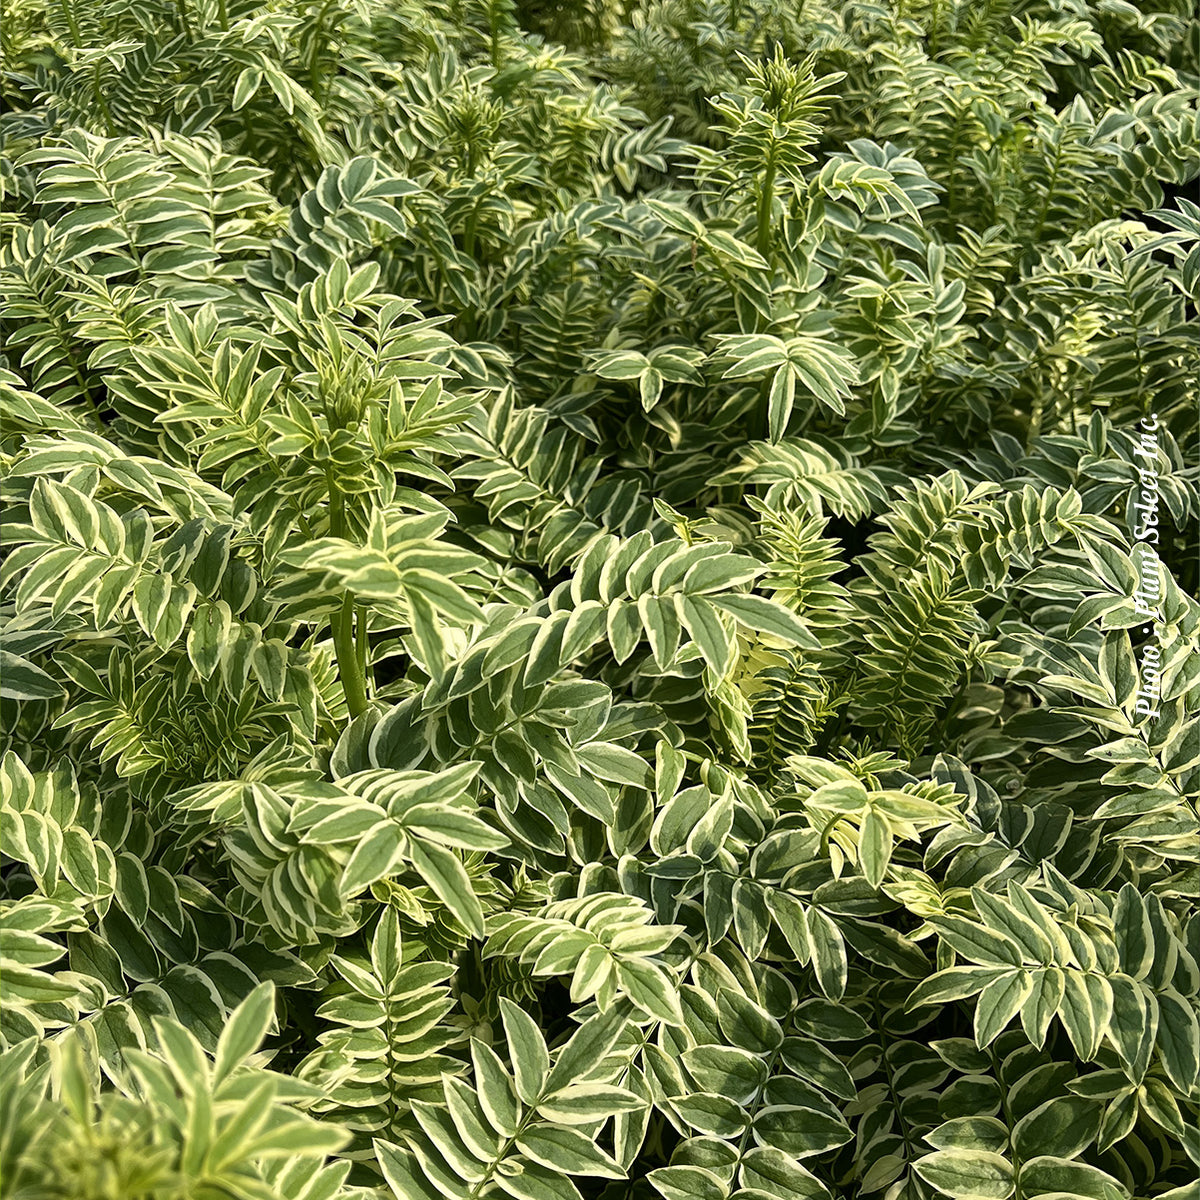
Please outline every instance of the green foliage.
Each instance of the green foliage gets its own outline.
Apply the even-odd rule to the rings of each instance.
[[[1200,207],[1180,193],[1200,176],[1200,23],[1182,2],[756,0],[399,0],[16,0],[0,21],[0,479],[6,518],[0,564],[0,1177],[11,1200],[935,1200],[1195,1200],[1200,1153],[1200,609],[1197,599]]]

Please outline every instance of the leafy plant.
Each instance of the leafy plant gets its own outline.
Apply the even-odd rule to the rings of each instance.
[[[0,479],[6,511],[0,574],[0,1177],[13,1200],[796,1200],[1195,1199],[1200,1109],[1200,656],[1197,581],[1200,210],[1183,192],[1200,176],[1200,24],[1182,3],[661,1],[644,4],[202,0],[21,0],[5,9],[0,137]]]

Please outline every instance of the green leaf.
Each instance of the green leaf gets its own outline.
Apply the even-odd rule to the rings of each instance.
[[[472,814],[434,804],[413,806],[404,813],[405,829],[442,845],[480,851],[492,851],[509,846],[509,839],[496,831]]]
[[[980,1049],[988,1046],[1018,1013],[1032,992],[1033,986],[1031,974],[1026,971],[1012,971],[990,981],[979,994],[974,1021],[975,1040]]]
[[[0,650],[0,695],[6,698],[23,701],[30,701],[54,699],[62,695],[64,690],[48,673],[27,659],[5,650]]]
[[[937,973],[920,982],[912,992],[906,1006],[909,1011],[924,1006],[962,999],[979,994],[988,984],[1008,974],[1002,967],[953,967]]]
[[[231,107],[234,112],[243,109],[260,87],[263,77],[263,72],[257,68],[247,67],[240,72],[237,79],[232,98]]]
[[[662,393],[663,381],[663,374],[652,366],[646,368],[639,378],[639,391],[641,404],[644,411],[648,412],[655,407]]]
[[[1040,1048],[1044,1045],[1051,1020],[1061,1004],[1065,989],[1065,974],[1060,968],[1050,967],[1033,973],[1031,993],[1021,1008],[1021,1022],[1027,1036],[1033,1044]]]
[[[1053,960],[1054,950],[1050,939],[1036,923],[1012,905],[999,897],[977,888],[972,893],[974,903],[980,914],[991,928],[1013,941],[1030,961],[1048,963]]]
[[[215,1057],[214,1078],[219,1083],[259,1047],[274,1019],[275,988],[270,981],[258,985],[230,1015],[227,1023],[219,1038]]]
[[[980,964],[1018,967],[1022,965],[1022,955],[1018,946],[1007,937],[962,917],[940,914],[931,920],[944,940],[957,952],[969,960]]]
[[[500,1009],[509,1046],[517,1095],[525,1104],[533,1104],[542,1093],[549,1075],[550,1060],[545,1041],[537,1025],[526,1012],[506,998],[500,998]]]
[[[500,1188],[515,1200],[582,1200],[581,1194],[569,1178],[554,1173],[532,1162],[516,1160],[521,1166],[518,1174],[497,1173],[496,1181]]]
[[[1006,1200],[1015,1191],[1015,1174],[1013,1166],[1004,1158],[993,1152],[975,1149],[969,1150],[955,1148],[937,1151],[918,1160],[913,1164],[916,1174],[939,1191],[955,1200]]]
[[[753,1121],[754,1136],[763,1144],[776,1147],[794,1158],[801,1159],[825,1153],[852,1140],[853,1133],[840,1116],[803,1106],[781,1105],[769,1105],[758,1110]]]
[[[594,1143],[592,1139],[574,1129],[545,1126],[535,1126],[518,1137],[516,1143],[517,1148],[535,1162],[548,1169],[564,1175],[583,1175],[614,1179],[623,1178],[625,1174],[615,1160]]]
[[[675,593],[675,607],[680,620],[699,648],[708,667],[718,679],[724,677],[731,650],[729,635],[716,613],[713,603],[705,598],[687,596],[682,593]]]
[[[616,967],[617,986],[643,1011],[660,1021],[679,1026],[684,1025],[684,1018],[677,998],[674,980],[661,968],[645,960],[629,958],[623,960],[619,958]]]
[[[694,1091],[686,1095],[673,1097],[671,1107],[678,1118],[694,1132],[716,1138],[728,1140],[739,1137],[750,1123],[751,1118],[744,1108],[731,1098],[711,1092]]]
[[[750,629],[776,637],[789,644],[811,649],[817,649],[820,643],[799,618],[778,602],[750,594],[713,595],[711,603],[735,616],[739,623]]]
[[[850,1073],[840,1059],[833,1052],[816,1040],[791,1036],[785,1039],[781,1049],[781,1057],[790,1069],[829,1093],[847,1101],[855,1100],[857,1094],[857,1088]]]
[[[482,906],[472,887],[470,879],[461,861],[452,851],[430,843],[422,843],[414,840],[409,843],[408,853],[414,867],[446,907],[473,937],[482,938],[484,934],[484,918]]]
[[[797,374],[796,369],[789,363],[785,363],[774,372],[768,395],[768,438],[771,443],[779,443],[785,436],[793,409]]]
[[[40,971],[27,969],[7,962],[4,967],[5,991],[9,1000],[22,1001],[28,1004],[47,1004],[74,999],[79,991],[76,985]]]
[[[752,1052],[734,1047],[716,1046],[698,1046],[684,1052],[681,1061],[701,1091],[722,1095],[740,1104],[750,1103],[758,1094],[766,1079],[767,1074],[766,1063]]]
[[[224,601],[206,602],[197,606],[186,642],[188,656],[199,675],[205,679],[210,678],[220,662],[227,648],[231,629],[231,610]]]
[[[1060,1004],[1058,1015],[1071,1040],[1077,1054],[1085,1061],[1091,1061],[1103,1032],[1107,1026],[1109,1013],[1098,1011],[1096,996],[1082,972],[1069,970],[1065,973],[1063,998]]]
[[[1046,1155],[1068,1160],[1075,1158],[1094,1142],[1099,1131],[1103,1109],[1098,1103],[1079,1097],[1066,1096],[1048,1100],[1026,1115],[1013,1127],[1012,1142],[1014,1153],[1023,1161]]]
[[[554,1091],[595,1073],[622,1036],[627,1025],[627,1015],[619,1005],[592,1016],[579,1027],[567,1043],[557,1054],[554,1067],[547,1082],[547,1089]]]
[[[401,861],[407,840],[403,829],[396,821],[386,820],[373,825],[356,846],[343,872],[340,885],[343,894],[350,896],[357,894],[376,881],[393,872]]]
[[[589,773],[604,781],[644,788],[652,787],[652,770],[649,764],[638,755],[614,743],[592,742],[574,749],[576,757]]]
[[[715,1172],[697,1166],[672,1166],[657,1168],[649,1173],[647,1177],[666,1200],[728,1200],[729,1191]]]
[[[1005,1150],[1009,1143],[1009,1129],[1004,1123],[993,1117],[969,1116],[954,1118],[944,1122],[932,1131],[924,1135],[925,1141],[939,1150],[962,1149],[969,1151],[976,1150],[995,1153]]]
[[[372,1144],[383,1176],[398,1200],[445,1200],[445,1194],[426,1178],[413,1154],[405,1148],[383,1139],[375,1139]]]
[[[520,1108],[513,1079],[493,1050],[477,1040],[471,1039],[471,1057],[474,1068],[478,1098],[484,1113],[494,1129],[506,1138],[515,1137],[520,1121]]]
[[[1129,1194],[1112,1176],[1089,1164],[1069,1161],[1053,1156],[1040,1156],[1022,1163],[1021,1174],[1022,1187],[1031,1194],[1050,1193],[1065,1193],[1094,1200],[1127,1200]]]
[[[815,969],[818,983],[825,996],[832,1000],[839,1000],[845,994],[848,977],[848,961],[845,943],[837,926],[825,913],[813,907],[808,913],[808,929],[811,960]]]
[[[749,1150],[741,1159],[741,1180],[743,1188],[756,1190],[779,1200],[831,1200],[831,1194],[825,1185],[793,1158],[777,1147],[759,1146]]]
[[[1194,1005],[1189,1003],[1172,987],[1157,993],[1159,1015],[1157,1042],[1163,1065],[1169,1078],[1183,1093],[1194,1089],[1200,1081],[1200,1025]]]
[[[893,846],[893,834],[886,818],[872,807],[865,813],[860,832],[859,855],[864,877],[873,888],[878,888],[885,877]]]
[[[586,1082],[566,1085],[545,1096],[537,1105],[537,1111],[548,1120],[570,1126],[590,1124],[620,1112],[636,1111],[646,1104],[641,1098],[628,1090],[605,1084]]]
[[[779,1049],[784,1039],[782,1028],[769,1012],[738,991],[727,987],[721,989],[717,1003],[718,1017],[722,1031],[730,1042],[754,1054],[768,1055]]]

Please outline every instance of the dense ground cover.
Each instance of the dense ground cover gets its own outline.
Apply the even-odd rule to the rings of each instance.
[[[0,804],[0,1186],[8,1200],[692,1200],[1197,1198],[1200,968],[1197,371],[1199,23],[1178,0],[942,0],[525,4],[504,0],[6,0],[0,129],[0,458],[5,506]]]

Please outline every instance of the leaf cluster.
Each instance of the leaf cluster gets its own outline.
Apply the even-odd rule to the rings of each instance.
[[[1180,192],[1197,178],[1200,25],[1182,2],[773,0],[387,0],[20,0],[4,12],[0,122],[0,621],[0,1176],[12,1200],[1010,1200],[1195,1200],[1200,1108],[1200,607],[1197,597],[1200,208]]]

